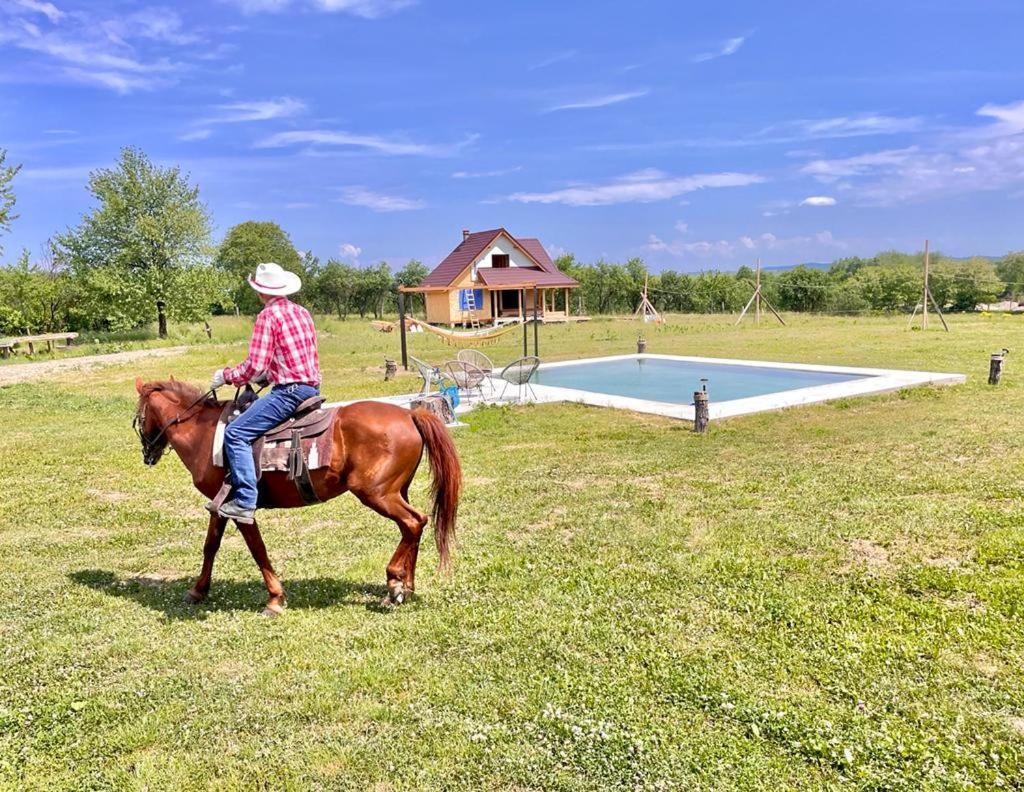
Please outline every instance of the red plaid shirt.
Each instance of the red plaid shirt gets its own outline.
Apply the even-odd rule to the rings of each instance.
[[[303,383],[316,386],[321,382],[316,333],[311,315],[307,310],[283,297],[277,297],[268,302],[258,315],[255,323],[248,356],[240,365],[223,369],[225,382],[238,386],[246,383],[259,373],[267,370],[271,384]]]

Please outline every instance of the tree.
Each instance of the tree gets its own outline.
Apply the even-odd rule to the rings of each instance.
[[[395,273],[394,279],[397,286],[414,287],[420,284],[429,272],[426,266],[416,259],[411,259],[408,263]],[[407,293],[406,298],[406,312],[411,315],[417,307],[425,308],[424,297],[423,293]]]
[[[1008,296],[1016,298],[1024,292],[1024,250],[1009,253],[996,263],[996,269],[999,277],[1006,283]]]
[[[778,291],[780,308],[797,311],[814,311],[821,310],[827,305],[829,297],[829,276],[821,270],[801,265],[781,272],[775,280]]]
[[[335,311],[340,319],[346,319],[348,314],[352,309],[358,285],[358,270],[351,266],[331,258],[320,272],[315,281],[314,293],[316,306],[322,310]]]
[[[382,261],[377,266],[356,270],[357,278],[356,301],[361,318],[368,312],[372,312],[377,319],[382,317],[385,305],[392,296],[394,287],[394,280],[388,264]]]
[[[14,166],[8,166],[4,164],[6,159],[7,153],[5,149],[0,149],[0,231],[9,231],[11,222],[18,217],[12,211],[17,199],[10,184],[21,168],[21,164]],[[3,249],[0,245],[0,254]]]
[[[207,314],[221,287],[206,262],[210,236],[210,220],[205,206],[200,202],[197,187],[193,187],[177,167],[163,169],[153,164],[140,149],[124,148],[117,166],[90,173],[88,189],[100,204],[84,217],[80,225],[55,238],[57,255],[69,263],[84,287],[89,315],[115,330],[139,326],[155,316],[161,339],[167,336],[167,319],[194,320]]]
[[[233,280],[234,303],[244,313],[257,313],[262,307],[260,300],[246,282],[247,276],[252,274],[259,263],[274,262],[308,281],[309,277],[302,258],[296,250],[287,233],[275,222],[246,221],[231,228],[218,248],[215,259],[215,265]]]

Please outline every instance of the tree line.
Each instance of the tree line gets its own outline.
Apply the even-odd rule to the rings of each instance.
[[[11,266],[0,267],[0,335],[63,330],[128,330],[156,324],[161,337],[167,334],[167,321],[196,321],[215,313],[255,313],[261,306],[243,279],[262,261],[274,261],[301,276],[305,285],[296,299],[320,313],[381,317],[395,312],[398,287],[417,285],[428,272],[421,262],[412,259],[394,273],[387,261],[363,267],[300,252],[277,223],[248,221],[232,227],[218,245],[212,241],[212,219],[196,188],[177,167],[160,168],[137,149],[125,148],[114,166],[91,173],[86,187],[96,203],[77,226],[51,237],[35,260],[25,250]],[[749,266],[735,272],[649,273],[643,261],[582,263],[570,254],[559,257],[555,264],[582,285],[570,295],[570,311],[595,315],[632,313],[647,278],[651,300],[660,311],[700,313],[737,312],[751,296],[755,274]],[[888,250],[870,258],[842,258],[827,268],[799,266],[784,271],[762,271],[762,292],[779,310],[845,313],[910,310],[921,299],[923,256]],[[971,310],[978,304],[1024,293],[1024,251],[994,261],[980,256],[961,260],[932,253],[929,284],[938,304],[953,310]],[[0,233],[16,219],[13,183],[20,167],[5,164],[6,153],[0,148]],[[422,311],[422,296],[410,293],[406,310]]]

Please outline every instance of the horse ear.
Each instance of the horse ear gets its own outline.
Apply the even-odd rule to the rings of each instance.
[[[169,381],[171,382],[175,382],[175,379],[173,375],[169,375]]]
[[[137,392],[141,395],[143,389],[144,383],[140,377],[136,377],[135,384]]]

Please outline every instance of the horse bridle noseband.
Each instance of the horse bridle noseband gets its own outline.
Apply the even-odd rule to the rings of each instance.
[[[175,417],[163,425],[157,434],[153,437],[147,437],[143,431],[145,420],[145,412],[149,400],[138,409],[132,422],[132,427],[139,437],[143,447],[143,454],[146,461],[152,459],[151,465],[155,465],[167,451],[168,442],[161,443],[170,428],[186,420],[186,417],[191,410],[209,397],[215,397],[215,390],[211,388],[205,392],[183,411],[178,413]]]

